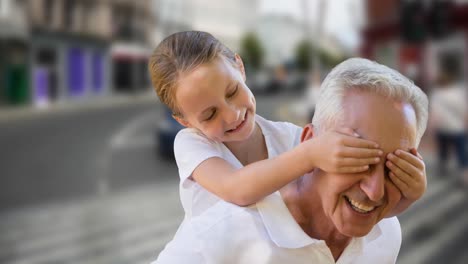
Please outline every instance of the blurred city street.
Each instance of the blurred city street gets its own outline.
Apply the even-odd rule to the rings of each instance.
[[[209,32],[242,58],[247,76],[246,83],[256,97],[258,114],[268,119],[304,125],[313,110],[321,83],[331,69],[347,58],[361,57],[376,61],[400,72],[410,79],[428,95],[430,108],[428,129],[419,149],[426,163],[428,182],[427,194],[399,217],[402,228],[403,242],[397,264],[455,263],[468,263],[468,188],[463,186],[460,175],[463,165],[468,176],[467,155],[463,155],[468,125],[467,91],[468,61],[468,0],[427,1],[373,0],[261,0],[235,1],[183,0],[0,0],[0,225],[0,263],[5,264],[148,263],[156,258],[167,242],[171,240],[183,218],[183,212],[179,199],[177,166],[171,156],[173,137],[180,127],[171,117],[171,112],[162,106],[154,93],[148,68],[148,62],[156,46],[171,33],[196,29]],[[436,155],[449,149],[451,142],[458,148],[458,163],[454,154],[446,163],[447,173],[438,168]],[[454,140],[454,135],[464,139]]]
[[[154,139],[155,127],[160,118],[161,106],[150,94],[149,98],[129,99],[125,102],[113,103],[98,107],[79,107],[66,111],[60,109],[39,115],[23,115],[15,119],[2,120],[0,124],[0,140],[6,151],[1,153],[3,183],[1,187],[0,235],[0,263],[146,263],[155,258],[174,234],[183,217],[178,195],[178,181],[177,168],[172,160],[158,157]],[[468,192],[461,187],[454,176],[448,175],[442,177],[436,173],[430,143],[423,142],[422,151],[427,163],[428,179],[428,190],[424,197],[400,217],[403,233],[403,243],[398,263],[467,263],[468,255],[464,248],[468,240]],[[272,95],[257,96],[258,113],[273,120],[286,115],[283,111],[295,103],[302,94],[285,92]]]

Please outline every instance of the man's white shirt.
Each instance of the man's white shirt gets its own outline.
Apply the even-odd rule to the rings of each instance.
[[[174,264],[178,263],[209,264],[270,264],[335,263],[332,253],[323,240],[318,240],[310,237],[300,228],[283,201],[280,194],[276,192],[251,207],[240,207],[226,202],[220,201],[199,216],[184,220],[174,238],[161,253],[154,264]],[[336,263],[344,264],[349,263],[395,263],[401,244],[401,232],[400,225],[396,217],[381,220],[371,231],[368,235],[360,238],[353,238]]]

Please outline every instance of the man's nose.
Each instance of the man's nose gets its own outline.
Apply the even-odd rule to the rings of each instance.
[[[367,195],[369,199],[375,202],[379,202],[384,197],[385,187],[384,188],[385,180],[385,170],[384,166],[381,165],[376,168],[368,175],[362,180],[360,186],[363,191]]]

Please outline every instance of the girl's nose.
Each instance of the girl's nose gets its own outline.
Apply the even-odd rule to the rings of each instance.
[[[227,125],[231,125],[236,123],[239,119],[240,111],[238,108],[231,105],[229,105],[226,107],[225,114],[225,121]]]

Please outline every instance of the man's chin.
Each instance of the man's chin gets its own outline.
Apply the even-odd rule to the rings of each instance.
[[[365,236],[370,233],[371,229],[372,231],[373,226],[350,226],[349,223],[346,227],[338,228],[339,232],[344,235],[348,237],[361,237]]]

